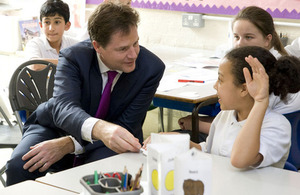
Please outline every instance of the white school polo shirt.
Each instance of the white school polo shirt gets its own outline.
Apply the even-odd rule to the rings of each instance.
[[[28,60],[38,58],[43,58],[58,59],[59,55],[55,49],[51,47],[45,35],[40,36],[42,37],[37,37],[33,39],[30,40],[26,45],[25,49],[25,53],[26,57]],[[65,48],[73,45],[79,42],[79,41],[75,39],[64,35],[62,38],[61,48],[59,49],[63,49]]]
[[[284,114],[290,113],[293,112],[300,110],[300,92],[296,93],[291,93],[287,94],[286,100],[284,101],[281,100],[279,96],[275,96],[272,92],[269,97],[269,107],[273,110],[279,113]]]
[[[298,37],[298,38],[294,40],[291,44],[286,46],[285,49],[288,53],[290,55],[300,58],[300,37]]]
[[[263,156],[263,160],[258,167],[273,166],[283,168],[284,165],[289,153],[291,134],[291,127],[289,122],[284,116],[269,109],[267,109],[263,122],[261,131],[260,142],[260,147],[259,151]],[[235,111],[231,110],[229,111],[221,111],[216,117],[213,122],[211,126],[209,135],[207,138],[206,142],[201,142],[202,151],[226,157],[230,157],[233,145],[236,138],[246,120],[238,122],[236,119],[236,115]]]

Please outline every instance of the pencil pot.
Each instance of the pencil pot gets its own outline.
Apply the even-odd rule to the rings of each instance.
[[[85,176],[80,179],[80,183],[82,184],[83,188],[83,195],[100,195],[110,193],[108,194],[115,195],[119,195],[117,194],[124,195],[139,195],[143,192],[143,188],[141,186],[138,188],[134,190],[130,191],[130,189],[127,190],[129,191],[124,191],[123,192],[121,184],[122,185],[120,178],[124,177],[123,173],[119,172],[110,172],[105,174],[89,175]],[[131,174],[128,174],[128,186],[129,186],[131,178],[132,178]]]
[[[118,192],[118,189],[121,189],[121,181],[117,178],[101,178],[98,183],[100,184],[101,188],[101,192],[104,193],[111,192],[109,193],[114,192]]]

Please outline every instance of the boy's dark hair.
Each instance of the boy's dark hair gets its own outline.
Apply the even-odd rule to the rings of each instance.
[[[125,35],[129,34],[132,26],[137,26],[139,19],[139,14],[133,9],[127,5],[123,5],[119,4],[117,5],[113,3],[101,3],[95,10],[89,18],[88,23],[88,30],[91,40],[95,40],[98,44],[105,48],[110,41],[113,34],[120,31]]]
[[[265,69],[269,77],[269,93],[273,93],[277,96],[280,96],[281,100],[285,99],[288,93],[297,93],[300,89],[300,60],[293,56],[285,56],[281,57],[277,60],[269,51],[261,47],[255,46],[247,46],[245,47],[237,48],[230,51],[225,57],[228,60],[232,63],[232,73],[235,79],[234,84],[237,86],[246,82],[243,73],[243,68],[245,67],[249,69],[252,76],[252,70],[249,64],[245,61],[245,57],[247,57],[250,55],[258,59]]]
[[[275,29],[275,28],[272,16],[265,10],[259,7],[255,6],[249,6],[240,11],[236,16],[233,22],[233,24],[238,20],[247,20],[250,22],[259,29],[264,36],[266,36],[269,34],[273,35],[272,36],[271,45],[282,55],[288,55],[288,54],[284,48],[283,44],[282,44],[278,35]]]
[[[40,20],[41,22],[44,17],[54,16],[57,14],[63,17],[65,21],[65,23],[69,22],[70,14],[69,8],[68,4],[63,2],[64,1],[58,0],[47,0],[42,6],[40,10]]]

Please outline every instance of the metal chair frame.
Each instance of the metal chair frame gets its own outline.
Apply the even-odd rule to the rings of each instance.
[[[53,94],[54,82],[54,75],[56,71],[56,65],[50,62],[42,60],[31,60],[22,64],[16,69],[11,78],[9,86],[9,98],[11,105],[13,111],[16,117],[18,123],[21,129],[23,129],[23,124],[18,111],[25,110],[29,112],[33,112],[38,106],[40,104],[46,101],[51,98]],[[45,67],[44,69],[36,71],[27,67],[34,64],[44,65]]]
[[[0,132],[3,137],[0,138],[0,148],[10,148],[14,149],[20,141],[22,137],[23,122],[22,121],[19,114],[19,111],[24,110],[30,113],[34,111],[38,106],[40,104],[46,101],[51,98],[53,94],[54,82],[54,75],[56,71],[56,65],[50,62],[42,60],[29,60],[18,67],[13,74],[10,81],[9,88],[9,100],[13,111],[17,120],[18,126],[12,126],[8,118],[5,114],[2,108],[0,106],[0,111],[3,116],[7,122],[9,126],[4,128],[0,129]],[[0,170],[0,180],[5,187],[6,183],[2,175],[6,172],[6,166],[3,166]],[[37,71],[30,69],[29,65],[39,65],[46,67]]]

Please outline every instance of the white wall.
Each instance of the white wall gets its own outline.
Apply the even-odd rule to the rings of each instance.
[[[205,20],[205,28],[192,28],[182,27],[182,13],[186,13],[184,12],[170,11],[160,10],[142,9],[138,9],[141,17],[141,22],[139,28],[139,34],[141,39],[141,43],[146,44],[164,44],[172,46],[181,47],[188,47],[202,49],[206,49],[213,50],[221,45],[228,45],[229,41],[229,22],[223,21]],[[275,27],[278,33],[282,32],[283,34],[287,34],[289,38],[289,43],[296,38],[300,36],[300,27],[278,26],[277,24]],[[274,21],[282,22],[295,23],[300,24],[300,20],[290,20],[276,19],[275,17]],[[225,16],[231,18],[234,16]]]
[[[229,36],[230,32],[229,23],[225,21],[205,20],[205,26],[202,28],[192,28],[182,27],[182,14],[187,12],[174,11],[170,11],[153,9],[148,9],[136,8],[140,15],[141,20],[139,26],[140,44],[146,46],[151,45],[155,45],[159,44],[164,45],[175,47],[185,47],[190,48],[214,50],[219,47],[223,48],[229,46]],[[291,43],[291,41],[300,36],[300,27],[277,26],[276,24],[276,29],[279,34],[281,32],[288,35],[289,39],[288,43]],[[300,20],[294,20],[274,19],[274,21],[293,23],[297,23],[300,24]],[[96,5],[87,5],[88,11],[86,12],[87,18],[90,13],[90,10],[94,8]],[[233,18],[233,16],[224,16],[227,18]]]
[[[22,49],[21,44],[21,40],[19,30],[19,20],[32,19],[33,16],[39,16],[39,9],[43,1],[37,0],[28,0],[24,1],[16,0],[5,1],[9,4],[0,4],[0,24],[1,28],[0,39],[0,53],[13,53],[17,51]]]
[[[146,46],[160,44],[175,47],[185,47],[190,48],[214,50],[218,47],[225,47],[229,45],[229,31],[228,22],[224,21],[205,20],[205,26],[202,28],[192,28],[182,27],[182,13],[186,12],[160,10],[154,9],[148,9],[136,8],[140,14],[141,20],[139,27],[140,44]],[[0,22],[6,21],[5,24],[0,24],[2,26],[6,26],[6,32],[2,32],[1,44],[6,46],[9,45],[10,51],[20,48],[19,45],[15,46],[19,40],[17,29],[18,29],[16,17],[1,16]],[[23,8],[21,18],[23,19],[27,17],[39,15],[39,9],[43,1],[37,0],[28,0],[24,1],[16,0],[11,0],[14,6],[18,6]],[[278,32],[286,33],[289,37],[289,43],[296,38],[300,36],[300,32],[299,27],[275,26]],[[87,5],[86,19],[96,5]],[[279,21],[296,22],[300,22],[296,20],[281,20]],[[9,41],[9,43],[3,43],[2,41]],[[8,37],[10,38],[3,39],[3,37]],[[68,32],[68,34],[72,34],[72,32]],[[278,19],[274,20],[278,22]]]
[[[141,20],[139,27],[140,42],[145,45],[150,44],[160,44],[172,46],[177,47],[188,47],[202,49],[213,49],[217,46],[221,44],[227,44],[228,40],[228,22],[205,21],[205,27],[201,28],[192,28],[182,27],[182,12],[174,11],[155,10],[147,9],[138,9],[140,14]]]

